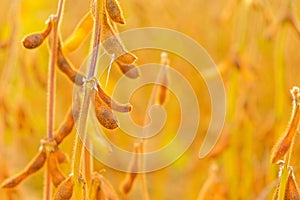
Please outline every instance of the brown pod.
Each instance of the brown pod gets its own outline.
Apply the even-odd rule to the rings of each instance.
[[[37,47],[41,45],[45,39],[49,34],[51,31],[52,27],[52,23],[50,21],[47,25],[46,29],[43,32],[39,33],[34,33],[29,35],[24,38],[22,42],[24,47],[28,49],[32,49]]]
[[[288,200],[300,200],[300,195],[298,186],[295,179],[294,175],[292,171],[291,170],[286,184],[285,193],[285,198],[283,199]]]
[[[108,180],[101,175],[98,175],[98,177],[100,181],[100,190],[97,190],[96,199],[113,200],[117,200],[118,198],[117,194],[115,190]]]
[[[69,62],[64,55],[61,48],[60,40],[59,39],[57,50],[57,65],[62,72],[68,76],[71,81],[77,85],[83,85],[85,78],[86,80],[85,76],[79,73],[75,70],[73,68],[70,64]]]
[[[168,88],[167,90],[168,83],[168,81],[169,83],[168,78],[166,70],[163,70],[162,72],[162,76],[160,81],[160,85],[158,86],[157,97],[156,97],[159,104],[162,105],[166,102],[168,95]]]
[[[45,39],[41,33],[36,33],[26,36],[22,42],[24,47],[28,49],[33,49],[39,46],[43,43],[44,39]]]
[[[103,101],[108,107],[116,111],[121,112],[130,112],[132,110],[132,106],[130,104],[122,105],[121,105],[113,100],[109,95],[107,95],[101,87],[100,84],[97,84],[97,90],[98,90],[95,96],[95,101],[96,101],[100,103],[99,101]]]
[[[128,171],[129,171],[126,175],[125,179],[122,182],[120,186],[120,191],[124,194],[128,194],[131,190],[133,186],[133,184],[137,176],[138,166],[138,155],[141,151],[141,143],[136,143],[134,147],[134,153],[132,158],[130,162]]]
[[[67,200],[71,199],[73,192],[74,183],[73,176],[70,176],[64,180],[58,187],[54,195],[54,200]]]
[[[55,152],[50,152],[48,156],[47,164],[48,166],[48,170],[50,174],[52,182],[55,187],[58,187],[62,181],[64,181],[66,177],[63,174],[59,168],[59,164],[57,158],[55,154]]]
[[[26,178],[37,171],[41,168],[42,168],[47,158],[46,152],[43,148],[39,153],[39,154],[35,156],[35,157],[26,167],[23,171],[12,178],[10,178],[4,181],[1,185],[2,188],[11,188],[15,187]]]
[[[68,113],[68,114],[65,120],[61,126],[60,127],[56,134],[55,133],[54,138],[57,144],[60,144],[67,135],[69,135],[72,130],[74,126],[74,122],[73,113],[71,109]]]
[[[161,65],[163,65],[160,71],[158,77],[157,84],[158,89],[156,93],[156,101],[159,105],[163,105],[166,101],[168,95],[168,91],[167,87],[169,83],[167,71],[167,67],[169,66],[170,61],[166,52],[162,52],[161,55],[161,62],[160,60]]]
[[[56,148],[54,152],[58,162],[60,164],[69,162],[69,158],[67,154],[62,151],[58,148]]]
[[[92,178],[91,186],[89,192],[89,197],[91,200],[94,199],[101,199],[96,197],[99,196],[100,192],[100,180],[98,178],[97,173],[96,175],[94,174]]]
[[[120,187],[120,191],[124,194],[128,194],[131,190],[133,186],[134,180],[136,179],[137,173],[128,173],[125,178],[122,182]]]
[[[272,163],[276,163],[278,161],[283,158],[288,151],[292,143],[294,137],[298,129],[300,122],[300,104],[299,102],[300,90],[298,87],[294,87],[291,91],[291,93],[293,97],[293,109],[292,114],[290,118],[290,122],[288,127],[285,133],[281,137],[275,145],[272,151],[271,161]]]
[[[96,100],[94,104],[96,116],[98,120],[101,125],[108,129],[114,129],[118,127],[118,124],[116,116],[115,116],[110,108],[101,100],[97,101]]]
[[[1,188],[13,188],[15,187],[20,183],[26,178],[29,176],[25,171],[23,172],[22,172],[15,176],[11,178],[9,178],[3,181],[1,185]]]
[[[130,64],[134,63],[136,61],[137,57],[133,54],[129,52],[126,51],[124,52],[117,57],[116,60],[117,61],[121,63],[129,65]]]
[[[139,71],[137,67],[133,64],[124,64],[117,62],[116,62],[118,65],[123,74],[127,76],[129,78],[135,79],[135,78],[139,77],[140,73],[139,75]]]
[[[44,164],[47,158],[46,152],[43,148],[40,152],[29,165],[28,164],[27,170],[26,170],[29,175],[34,173],[43,167]]]
[[[166,102],[167,96],[168,91],[166,86],[162,85],[159,85],[158,87],[157,100],[160,106],[161,105],[162,105]]]
[[[113,21],[121,24],[125,24],[125,21],[122,10],[119,4],[118,0],[106,0],[106,9],[108,13],[108,14]]]
[[[115,56],[117,61],[124,64],[130,64],[134,63],[137,58],[136,57],[136,56],[125,50],[125,49],[118,37],[117,38],[116,34],[108,20],[107,16],[105,12],[103,12],[103,17],[101,29],[101,39],[103,46],[108,54],[113,55]]]

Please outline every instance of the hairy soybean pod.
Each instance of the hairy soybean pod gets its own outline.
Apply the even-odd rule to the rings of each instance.
[[[292,170],[289,173],[289,174],[286,185],[285,191],[285,195],[284,199],[287,200],[300,200],[300,196],[299,189]]]
[[[128,194],[131,190],[133,186],[133,184],[137,176],[138,166],[138,161],[139,163],[138,156],[140,152],[141,154],[141,143],[136,143],[134,146],[134,153],[131,159],[129,166],[129,171],[126,175],[125,179],[122,182],[120,186],[120,191],[124,194]]]
[[[26,178],[37,171],[42,168],[47,158],[46,152],[45,149],[42,149],[35,157],[26,167],[24,170],[15,176],[4,181],[1,185],[2,188],[14,188]]]
[[[60,42],[58,42],[57,53],[57,65],[62,72],[68,76],[71,81],[77,85],[83,85],[85,78],[85,76],[79,73],[75,70],[73,68],[70,64],[69,62],[64,55],[62,51]]]
[[[161,55],[161,63],[163,66],[160,71],[158,76],[157,83],[158,86],[157,86],[156,101],[159,105],[163,105],[165,103],[168,96],[168,91],[167,86],[168,88],[169,80],[167,70],[167,68],[165,67],[169,66],[170,61],[166,52],[162,52]]]
[[[137,67],[133,64],[123,64],[119,62],[116,62],[123,74],[129,78],[135,79],[135,78],[139,77],[139,71]]]
[[[125,50],[124,46],[116,35],[116,34],[108,20],[107,16],[105,12],[103,12],[103,17],[101,29],[101,40],[103,44],[103,46],[108,54],[117,56],[116,57],[116,61],[117,61],[124,64],[130,64],[134,63],[137,58],[136,57],[136,56]]]
[[[300,96],[300,90],[298,87],[294,87],[291,89],[291,93],[293,97],[293,107],[292,114],[291,114],[289,126],[288,125],[287,129],[275,145],[272,151],[271,161],[272,163],[276,163],[276,162],[284,157],[290,148],[291,145],[294,137],[298,129],[300,122],[300,104],[299,100]]]
[[[74,126],[74,118],[72,110],[70,110],[65,120],[58,130],[56,134],[55,133],[54,138],[57,144],[60,144],[66,136],[68,136],[71,132]]]
[[[46,29],[43,32],[39,33],[35,33],[28,35],[24,38],[22,42],[24,47],[28,49],[32,49],[37,47],[41,45],[45,39],[49,34],[51,31],[52,27],[52,23],[48,21]]]
[[[59,186],[61,182],[65,180],[65,177],[59,167],[59,163],[57,158],[55,152],[50,152],[48,156],[47,167],[48,165],[48,170],[51,176],[51,180],[54,186],[57,187]]]
[[[73,192],[74,183],[73,176],[70,176],[64,180],[58,187],[54,195],[54,200],[67,200],[71,199]]]
[[[117,194],[115,190],[108,180],[105,177],[98,173],[94,173],[92,179],[92,186],[90,192],[90,199],[102,200],[118,200],[118,198]]]
[[[122,10],[120,6],[118,1],[116,0],[106,0],[106,9],[108,13],[108,14],[113,21],[121,24],[125,24],[125,21]]]
[[[100,84],[97,84],[97,90],[98,90],[95,96],[95,101],[99,101],[98,102],[102,100],[108,107],[116,111],[121,112],[127,112],[131,111],[132,107],[130,104],[122,105],[121,105],[113,100],[110,96],[105,93],[101,87]]]
[[[89,192],[90,190],[89,194],[89,198],[92,199],[100,199],[98,198],[97,197],[100,192],[99,193],[100,189],[100,181],[97,176],[93,175],[91,183],[91,186]]]
[[[118,124],[116,116],[115,116],[110,108],[101,100],[97,101],[96,100],[94,104],[96,116],[98,120],[101,125],[108,129],[114,129],[118,127]]]
[[[56,157],[59,164],[63,163],[67,163],[69,160],[69,158],[67,154],[66,154],[57,147],[54,151]]]

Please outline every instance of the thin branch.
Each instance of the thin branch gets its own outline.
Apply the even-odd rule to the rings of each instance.
[[[64,4],[64,0],[59,0],[57,12],[55,16],[51,16],[50,19],[53,26],[52,29],[52,36],[50,58],[48,70],[48,85],[47,114],[47,138],[52,140],[53,136],[54,116],[55,102],[55,66],[57,53],[58,33],[59,26]],[[46,170],[45,178],[44,197],[46,200],[50,200],[51,198],[51,183],[50,176],[48,172],[48,170]]]
[[[48,92],[47,107],[48,111],[47,122],[47,136],[50,140],[53,136],[54,113],[54,107],[55,99],[54,101],[55,93],[55,66],[57,54],[58,33],[59,26],[63,8],[64,4],[64,0],[59,0],[59,6],[57,12],[55,16],[51,16],[52,30],[51,53],[48,70]]]
[[[92,78],[94,75],[97,63],[98,53],[99,53],[100,35],[101,30],[100,21],[100,6],[98,0],[97,0],[93,3],[97,4],[95,6],[94,22],[93,37],[92,55],[90,67],[88,75],[88,79]]]
[[[89,112],[90,102],[91,97],[93,88],[87,88],[90,86],[86,86],[84,94],[84,98],[81,107],[78,130],[79,132],[76,136],[73,155],[72,164],[72,172],[74,175],[74,179],[76,180],[75,185],[75,194],[76,196],[76,192],[80,192],[77,189],[79,185],[78,179],[79,181],[81,163],[82,159],[83,149],[84,148],[83,143],[85,141],[86,133],[86,125],[88,113]],[[100,6],[99,1],[96,0],[94,3],[94,12],[95,10],[94,17],[93,42],[92,45],[92,55],[91,62],[88,74],[88,78],[87,81],[91,81],[95,82],[92,79],[94,75],[97,63],[98,53],[99,53],[100,33]],[[80,141],[79,134],[81,134],[81,137],[82,141]],[[91,85],[89,84],[87,83],[87,85]]]

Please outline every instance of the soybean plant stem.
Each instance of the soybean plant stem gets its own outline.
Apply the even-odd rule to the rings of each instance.
[[[98,53],[99,53],[100,35],[101,28],[100,23],[100,8],[99,3],[100,2],[96,1],[96,6],[94,20],[93,38],[92,51],[92,55],[90,67],[88,75],[88,79],[92,78],[94,75],[97,63]]]
[[[81,109],[79,119],[79,129],[78,127],[79,132],[76,136],[74,147],[73,157],[72,164],[72,171],[74,175],[74,178],[76,182],[75,186],[75,196],[78,191],[76,187],[77,186],[79,186],[78,181],[80,174],[80,166],[82,159],[82,155],[83,149],[84,147],[82,143],[86,139],[86,127],[87,119],[89,111],[91,96],[92,96],[93,88],[87,88],[90,86],[87,86],[84,91],[84,97],[83,101],[81,105]],[[94,75],[97,62],[98,54],[99,50],[100,36],[100,5],[98,0],[94,2],[95,7],[94,11],[94,26],[93,31],[92,54],[91,61],[87,79],[89,82]],[[81,138],[83,141],[80,141],[79,134],[81,134]]]
[[[47,134],[49,140],[53,137],[53,133],[54,113],[54,106],[55,100],[54,102],[55,92],[55,66],[57,53],[58,33],[59,26],[63,8],[64,4],[64,0],[59,0],[58,9],[56,14],[53,18],[52,16],[51,22],[53,26],[52,32],[51,51],[50,53],[51,55],[49,63],[48,72],[48,94],[47,107],[48,111],[47,122]]]
[[[60,18],[61,18],[64,5],[64,0],[59,0],[57,12],[55,16],[52,16],[51,21],[52,25],[52,39],[50,47],[51,49],[50,53],[50,57],[48,71],[48,84],[47,82],[48,87],[47,112],[47,138],[52,140],[53,136],[54,117],[55,101],[55,67],[57,52],[58,33]],[[44,197],[46,200],[50,200],[51,198],[51,182],[48,170],[46,170],[45,174],[45,178]]]

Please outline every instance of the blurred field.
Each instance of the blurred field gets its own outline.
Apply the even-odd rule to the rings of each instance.
[[[197,95],[201,112],[201,121],[197,136],[191,146],[182,157],[173,164],[159,171],[147,174],[150,199],[196,199],[209,180],[214,181],[207,190],[214,193],[214,198],[205,199],[272,199],[277,178],[278,167],[270,163],[270,153],[273,146],[287,125],[291,110],[291,99],[289,91],[292,86],[300,86],[300,58],[299,54],[300,40],[300,1],[294,0],[291,9],[297,16],[296,28],[290,23],[276,24],[287,7],[287,2],[282,0],[267,1],[261,0],[230,0],[216,1],[192,0],[188,1],[154,0],[150,1],[120,0],[127,23],[119,27],[120,31],[151,26],[173,29],[191,37],[204,47],[220,69],[226,90],[227,98],[227,116],[224,130],[220,140],[221,151],[214,156],[199,160],[198,152],[210,119],[210,100],[205,83],[200,76],[196,76],[191,65],[176,55],[170,54],[171,67],[179,71],[189,80]],[[0,181],[20,171],[37,152],[40,140],[46,135],[46,107],[47,71],[49,55],[46,42],[36,50],[26,50],[21,45],[22,38],[30,33],[42,30],[49,15],[56,12],[57,1],[9,0],[2,0],[0,10],[0,74],[1,78],[0,95]],[[41,171],[22,182],[15,190],[0,189],[0,199],[7,199],[10,194],[12,199],[42,199],[43,191],[43,173]],[[56,79],[55,128],[59,127],[71,104],[73,87],[67,78],[57,70]],[[67,38],[80,20],[89,9],[88,1],[73,0],[67,1],[60,30],[63,40]],[[179,112],[173,112],[179,106],[173,94],[165,106],[170,121],[163,131],[167,135],[161,136],[161,141],[148,148],[154,148],[167,143],[174,136],[177,126]],[[134,108],[132,116],[136,123],[141,124],[152,88],[151,86],[139,89],[130,100]],[[108,168],[95,160],[95,170],[106,169],[105,176],[117,190],[126,174]],[[90,35],[80,48],[67,56],[77,68],[81,66],[89,50]],[[138,57],[137,65],[153,62],[160,63],[160,52],[155,49],[134,52]],[[109,138],[115,143],[124,148],[131,149],[134,140],[116,130]],[[299,138],[296,138],[292,161],[297,182],[300,182],[300,172],[299,161],[300,145]],[[141,185],[138,179],[130,194],[125,197],[120,195],[120,199],[141,199]],[[71,157],[75,132],[61,144],[61,149]],[[115,83],[122,75],[113,66],[107,91],[111,92]],[[70,164],[63,164],[62,169],[67,174],[70,170]],[[105,83],[105,77],[100,80]]]

